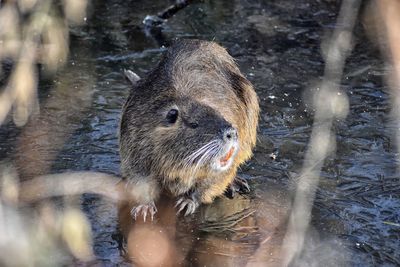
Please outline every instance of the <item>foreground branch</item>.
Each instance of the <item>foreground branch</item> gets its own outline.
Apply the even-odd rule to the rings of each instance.
[[[56,196],[77,195],[87,193],[97,194],[108,198],[115,201],[128,200],[136,200],[136,192],[126,190],[125,182],[118,177],[100,172],[73,172],[67,173],[39,176],[31,180],[21,183],[19,194],[19,201],[23,203],[28,203]]]
[[[315,113],[311,139],[306,154],[296,192],[283,245],[283,252],[284,266],[288,266],[292,263],[299,257],[302,250],[306,232],[310,221],[311,212],[322,166],[325,158],[335,147],[334,136],[331,130],[334,119],[343,118],[347,115],[348,109],[348,99],[339,89],[345,60],[351,49],[351,42],[352,32],[358,13],[361,1],[348,0],[343,1],[337,22],[337,27],[328,43],[328,48],[325,55],[325,61],[326,61],[323,81],[315,97]]]

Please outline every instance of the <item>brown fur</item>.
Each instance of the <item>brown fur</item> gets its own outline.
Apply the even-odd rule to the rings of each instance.
[[[250,158],[256,142],[259,108],[257,96],[250,82],[243,76],[232,58],[224,48],[213,42],[194,40],[183,40],[177,42],[168,50],[158,66],[132,88],[128,99],[124,106],[120,129],[120,147],[122,174],[128,181],[141,190],[141,204],[145,204],[157,199],[161,190],[165,188],[175,196],[180,196],[194,190],[202,203],[210,203],[216,197],[221,195],[234,180],[238,166]],[[239,149],[230,168],[221,172],[213,172],[207,164],[192,172],[194,165],[183,165],[183,159],[211,140],[217,139],[221,128],[233,128],[237,130]],[[174,124],[165,123],[165,114],[172,108],[179,109],[179,120]],[[198,128],[191,127],[192,123],[198,123]]]

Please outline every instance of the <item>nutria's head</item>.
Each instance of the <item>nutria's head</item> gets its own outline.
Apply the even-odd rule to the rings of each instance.
[[[247,102],[243,95],[243,86],[249,86],[248,82],[241,74],[233,60],[223,48],[211,42],[197,41],[185,41],[178,43],[169,49],[156,68],[134,86],[124,107],[120,130],[120,148],[123,172],[139,171],[146,175],[153,174],[172,179],[190,175],[198,177],[206,177],[210,172],[214,173],[225,172],[235,165],[235,158],[238,154],[240,141],[240,127],[246,129],[247,117],[240,117],[247,109]]]
[[[238,152],[239,146],[237,130],[216,111],[207,106],[187,98],[178,98],[166,101],[151,110],[148,114],[144,115],[139,112],[131,111],[130,124],[126,126],[126,131],[130,131],[131,141],[124,143],[133,145],[129,150],[135,154],[131,157],[137,157],[136,162],[142,164],[149,163],[147,167],[160,175],[169,176],[179,173],[189,173],[196,176],[196,173],[221,172],[228,170],[232,165],[234,158]],[[125,131],[125,122],[121,122],[121,131]],[[121,153],[125,149],[121,146]],[[135,111],[142,110],[143,106]]]

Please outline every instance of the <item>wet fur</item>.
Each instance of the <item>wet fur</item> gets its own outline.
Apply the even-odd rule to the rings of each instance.
[[[222,47],[213,42],[194,40],[183,40],[175,43],[166,53],[158,66],[145,77],[134,85],[124,106],[120,126],[120,148],[122,175],[131,183],[140,188],[142,198],[139,202],[148,203],[158,198],[163,187],[177,197],[189,192],[195,192],[201,202],[210,203],[216,197],[222,195],[227,187],[235,178],[238,166],[251,157],[255,144],[259,110],[258,99],[250,82],[242,75],[234,61]],[[237,128],[238,134],[239,150],[230,168],[223,172],[214,172],[204,166],[193,172],[194,164],[185,164],[185,160],[198,149],[217,138],[221,128],[230,126]],[[179,107],[179,123],[172,126],[162,120],[172,107]],[[199,124],[195,129],[187,126],[194,122]]]

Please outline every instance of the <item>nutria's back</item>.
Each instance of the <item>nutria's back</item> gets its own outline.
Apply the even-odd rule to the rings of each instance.
[[[157,67],[131,89],[130,95],[123,109],[120,131],[120,146],[122,174],[139,187],[148,194],[156,196],[163,186],[177,196],[190,192],[195,191],[202,202],[210,202],[216,196],[220,195],[235,178],[237,167],[251,156],[255,143],[259,109],[257,97],[249,81],[243,76],[232,58],[225,49],[213,42],[194,40],[182,40],[177,42],[167,51]],[[145,197],[143,203],[152,199]]]

